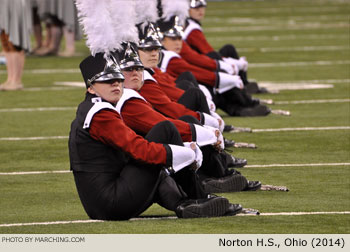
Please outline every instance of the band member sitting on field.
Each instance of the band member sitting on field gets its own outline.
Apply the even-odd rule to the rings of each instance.
[[[115,107],[123,93],[123,84],[124,78],[115,59],[111,55],[107,56],[100,53],[83,60],[80,66],[87,89],[85,100],[78,107],[75,120],[72,122],[69,140],[69,148],[70,162],[79,196],[86,212],[92,219],[115,220],[127,219],[138,216],[153,204],[157,203],[167,209],[174,211],[179,218],[210,217],[236,214],[241,209],[240,205],[231,204],[225,198],[204,193],[194,171],[199,168],[202,159],[200,150],[191,144],[184,144],[177,130],[171,122],[167,121],[155,125],[144,138],[138,135],[124,123]]]
[[[227,161],[227,156],[231,156],[224,151],[222,143],[223,138],[219,130],[208,126],[202,127],[200,123],[196,118],[189,116],[180,118],[188,123],[186,123],[180,120],[176,120],[166,117],[153,109],[150,103],[139,92],[143,86],[148,84],[143,84],[143,74],[148,73],[147,70],[143,71],[144,67],[135,49],[134,50],[130,44],[119,54],[121,59],[120,63],[123,74],[125,77],[125,93],[117,105],[117,109],[126,124],[138,133],[145,135],[156,124],[161,121],[168,120],[172,121],[178,129],[184,142],[195,141],[200,147],[203,153],[203,163],[197,174],[200,174],[201,181],[207,192],[222,192],[248,190],[256,190],[260,188],[261,183],[257,181],[249,181],[238,172],[233,169],[228,170]],[[237,159],[235,166],[242,166],[239,162],[244,160]]]

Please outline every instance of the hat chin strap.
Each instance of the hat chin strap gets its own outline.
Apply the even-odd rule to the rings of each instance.
[[[93,90],[95,95],[102,98],[98,93],[94,87],[92,83],[89,87],[90,88]]]

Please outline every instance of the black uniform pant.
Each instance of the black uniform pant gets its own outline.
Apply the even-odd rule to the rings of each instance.
[[[184,73],[180,74],[175,82],[177,87],[185,91],[185,93],[179,98],[178,103],[179,103],[185,106],[185,107],[194,111],[204,112],[205,113],[210,114],[210,110],[205,96],[198,86],[199,85],[196,79],[192,73],[190,72],[182,72]]]
[[[233,88],[221,94],[217,94],[214,99],[216,106],[232,116],[236,116],[239,115],[240,111],[245,108],[255,107],[258,103],[258,101],[253,99],[247,92],[245,89],[243,89]]]
[[[120,174],[114,173],[104,173],[74,172],[74,177],[79,196],[86,212],[92,219],[115,220],[125,220],[137,216],[143,212],[155,202],[169,210],[175,210],[178,205],[184,200],[190,197],[194,198],[205,197],[203,188],[196,187],[198,182],[196,177],[192,176],[191,171],[185,168],[176,174],[175,179],[167,175],[160,166],[142,164],[132,161],[124,167]],[[170,122],[166,121],[158,124],[152,128],[145,138],[149,141],[163,143],[182,145],[182,140],[175,126]],[[190,196],[183,191],[187,190]],[[182,188],[183,184],[184,190]]]
[[[198,88],[193,87],[188,89],[187,89],[183,95],[179,98],[178,103],[182,104],[183,105],[187,108],[194,111],[197,111],[205,113],[210,114],[210,112],[208,104],[205,96],[202,91]]]
[[[199,83],[198,83],[196,78],[195,77],[190,71],[187,71],[180,74],[175,81],[177,87],[181,89],[186,90],[191,87],[196,87],[198,88]]]
[[[224,46],[219,50],[219,53],[224,57],[230,57],[235,59],[239,59],[240,57],[235,47],[231,44],[228,44]],[[239,75],[241,78],[244,84],[244,85],[248,85],[249,83],[247,75],[247,72],[241,70],[240,72],[239,70]]]

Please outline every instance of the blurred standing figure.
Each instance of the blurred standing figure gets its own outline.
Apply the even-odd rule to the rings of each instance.
[[[214,59],[223,61],[228,64],[239,71],[238,73],[244,83],[245,89],[249,94],[258,93],[265,93],[269,91],[264,88],[260,88],[256,82],[249,81],[247,75],[248,65],[248,61],[244,56],[240,57],[234,45],[232,44],[227,44],[222,47],[218,52],[210,45],[206,38],[204,34],[201,26],[201,22],[205,17],[206,9],[207,5],[206,0],[191,0],[190,2],[189,17],[186,21],[186,26],[182,37],[187,43],[191,48],[202,54],[204,54]]]
[[[0,5],[0,23],[1,41],[4,52],[5,53],[7,70],[7,78],[6,82],[0,85],[0,90],[17,90],[23,88],[22,80],[22,76],[25,60],[25,52],[30,50],[30,36],[32,29],[32,18],[31,1],[21,0],[1,0]]]
[[[65,39],[65,51],[59,54],[61,56],[73,56],[75,52],[75,40],[80,39],[81,35],[81,30],[79,27],[76,8],[74,4],[74,0],[36,0],[38,7],[38,12],[40,19],[46,23],[46,36],[45,43],[42,44],[42,47],[36,50],[35,54],[40,56],[49,55],[57,55],[59,51],[61,43],[62,37],[63,35]]]

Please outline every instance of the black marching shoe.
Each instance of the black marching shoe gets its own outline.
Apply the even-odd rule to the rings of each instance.
[[[235,141],[233,140],[229,140],[231,139],[224,138],[224,142],[225,148],[227,148],[234,147],[235,143]]]
[[[243,117],[248,116],[246,117],[253,116],[265,116],[272,112],[271,111],[267,106],[263,105],[258,105],[251,107],[247,107],[241,108],[236,112],[237,114],[237,116],[241,116]]]
[[[233,216],[237,214],[242,212],[243,208],[240,204],[234,204],[230,203],[229,206],[229,207],[227,211],[224,215],[225,216]]]
[[[245,166],[246,164],[247,166],[247,161],[246,159],[238,158],[235,157],[231,155],[226,155],[227,167],[241,168]]]
[[[244,191],[256,191],[260,189],[262,185],[260,181],[247,181],[247,185],[245,189],[244,187]]]
[[[227,132],[232,132],[230,131],[234,130],[234,126],[232,125],[225,125],[224,128],[224,130],[222,131]]]
[[[252,132],[251,128],[235,127],[232,125],[225,125],[224,128],[224,130],[222,131],[227,132],[233,133],[236,132]]]
[[[203,188],[206,193],[215,193],[234,192],[238,192],[244,190],[248,185],[247,179],[243,176],[238,174],[234,174],[219,178],[208,178],[203,180],[202,183]]]
[[[269,93],[269,91],[265,88],[263,87],[259,87],[258,93]]]
[[[254,94],[258,93],[259,89],[258,84],[255,82],[251,82],[247,81],[244,85],[244,88],[248,94]]]
[[[258,83],[250,81],[247,81],[249,82],[245,84],[245,89],[249,95],[250,94],[263,93],[268,93],[268,90],[267,89],[263,87],[259,87]]]
[[[225,198],[218,196],[211,196],[210,198],[193,200],[186,200],[183,202],[176,208],[175,212],[178,218],[191,218],[212,217],[217,217],[222,216],[228,211],[229,207],[229,201]]]

